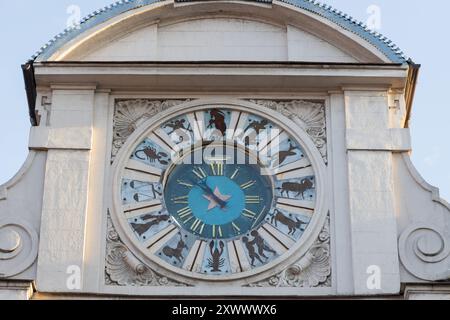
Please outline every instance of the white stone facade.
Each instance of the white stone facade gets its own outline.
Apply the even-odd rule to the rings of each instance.
[[[34,63],[39,124],[30,129],[29,157],[20,172],[0,189],[0,298],[24,299],[45,297],[58,298],[60,294],[91,296],[212,296],[363,297],[448,298],[450,274],[450,205],[440,198],[438,190],[424,182],[409,160],[411,145],[408,124],[409,65],[394,63],[372,44],[323,18],[291,5],[276,1],[271,4],[234,1],[221,1],[180,4],[164,1],[125,12],[82,33],[58,49],[50,58]],[[110,214],[115,155],[131,136],[166,114],[208,102],[263,110],[275,118],[292,120],[300,134],[308,138],[323,167],[322,177],[326,192],[323,203],[324,216],[316,236],[304,244],[302,257],[287,266],[276,266],[267,272],[268,278],[240,286],[223,283],[187,284],[145,264],[133,249],[122,242]],[[127,115],[118,120],[119,101],[128,101]]]

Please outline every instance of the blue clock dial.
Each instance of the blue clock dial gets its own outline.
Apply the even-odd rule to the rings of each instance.
[[[259,226],[266,216],[272,205],[273,197],[273,188],[271,178],[261,174],[261,168],[257,165],[229,165],[221,163],[213,163],[201,165],[178,165],[170,172],[167,180],[164,194],[166,206],[169,211],[175,213],[174,217],[181,227],[191,233],[206,239],[231,239],[242,235]]]

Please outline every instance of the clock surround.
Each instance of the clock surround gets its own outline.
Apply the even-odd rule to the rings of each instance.
[[[273,275],[299,260],[312,246],[324,224],[328,210],[326,191],[327,186],[326,177],[326,167],[321,156],[316,147],[307,134],[295,123],[277,112],[248,101],[217,98],[190,101],[171,108],[140,125],[138,129],[129,137],[115,159],[113,166],[113,175],[112,180],[114,197],[110,199],[112,203],[111,218],[121,238],[127,247],[142,261],[154,270],[169,278],[190,285],[196,285],[203,283],[219,282],[235,285],[244,285],[265,279]],[[135,234],[130,233],[129,225],[119,215],[123,205],[118,196],[121,190],[120,186],[124,170],[124,164],[132,153],[136,151],[144,138],[150,136],[153,131],[167,121],[181,116],[186,113],[202,112],[213,108],[241,112],[268,119],[276,126],[281,128],[300,145],[305,155],[310,160],[314,173],[314,187],[316,200],[313,214],[307,228],[297,241],[283,254],[279,255],[262,265],[238,273],[206,274],[191,272],[157,259],[153,256],[145,254],[146,248],[136,240]],[[218,240],[211,252],[221,249],[222,244]],[[176,249],[182,238],[171,244],[172,249]],[[210,242],[207,242],[203,249],[210,252]],[[268,256],[270,251],[266,252]]]

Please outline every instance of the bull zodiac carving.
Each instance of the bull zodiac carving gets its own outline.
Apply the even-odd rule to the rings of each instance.
[[[304,193],[308,190],[313,188],[314,186],[313,182],[310,179],[306,178],[299,183],[295,182],[286,182],[282,184],[281,188],[276,189],[281,191],[281,196],[287,195],[285,197],[290,198],[290,193],[296,193],[295,197],[302,196],[302,199],[304,199]]]
[[[282,212],[276,209],[275,209],[272,216],[271,217],[271,223],[276,227],[278,226],[278,222],[288,227],[289,230],[288,235],[294,235],[297,230],[301,230],[302,225],[306,225],[308,224],[302,221],[297,218],[294,220],[290,218],[285,216]]]

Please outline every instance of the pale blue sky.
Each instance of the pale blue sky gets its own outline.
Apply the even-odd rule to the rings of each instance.
[[[371,5],[378,5],[381,9],[381,32],[390,38],[406,52],[415,62],[423,64],[418,85],[412,118],[413,160],[419,171],[429,183],[441,187],[441,194],[450,201],[450,151],[448,139],[450,138],[450,109],[449,100],[446,95],[449,91],[450,82],[447,77],[450,73],[448,59],[450,52],[448,16],[450,9],[450,1],[442,0],[427,2],[415,0],[328,0],[327,3],[363,21],[368,19],[367,8]],[[31,57],[47,41],[65,28],[68,17],[67,8],[71,5],[79,5],[83,16],[101,7],[110,4],[112,0],[41,0],[37,1],[22,0],[20,1],[0,1],[0,11],[3,15],[0,21],[0,38],[1,42],[0,59],[2,63],[0,75],[0,146],[1,150],[0,171],[0,184],[5,182],[15,174],[26,158],[29,127],[26,99],[20,65]]]

